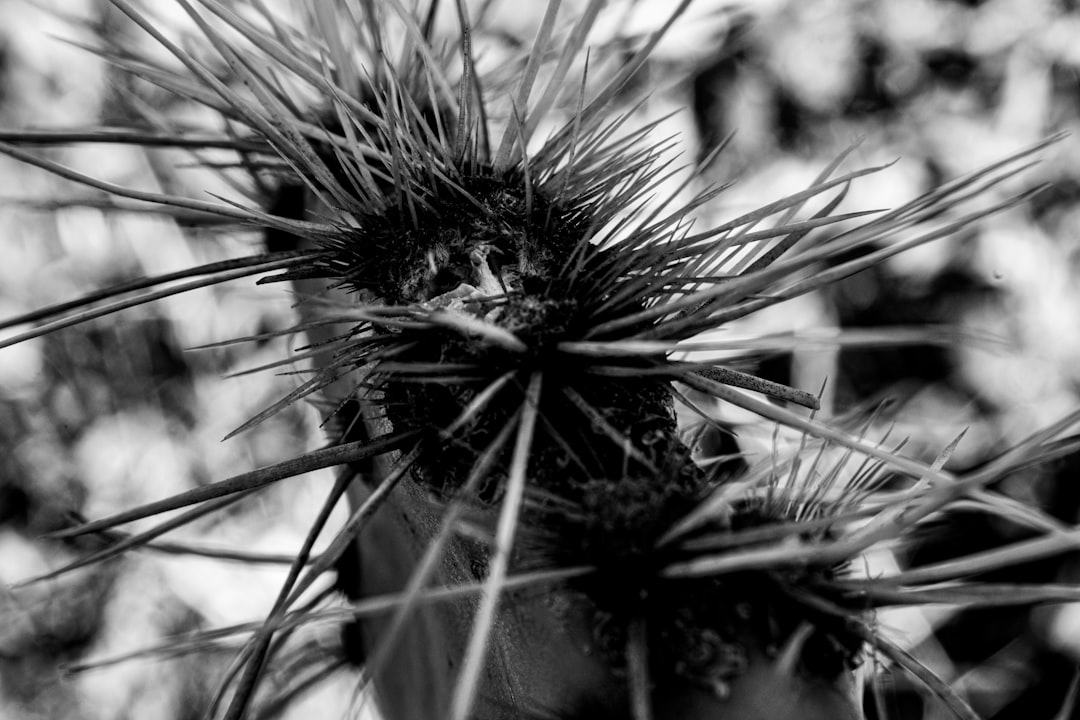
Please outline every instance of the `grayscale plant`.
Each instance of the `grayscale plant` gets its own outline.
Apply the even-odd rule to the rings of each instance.
[[[673,4],[665,23],[630,49],[586,46],[605,2],[593,0],[575,15],[550,0],[532,43],[499,72],[483,73],[473,47],[485,31],[483,11],[390,1],[303,2],[297,26],[255,0],[175,0],[196,29],[180,38],[160,30],[148,5],[109,0],[168,53],[141,53],[113,43],[90,49],[138,81],[213,112],[215,127],[187,127],[156,114],[111,127],[3,131],[0,152],[127,202],[154,203],[155,212],[226,232],[239,226],[265,231],[266,250],[172,274],[146,277],[3,321],[0,327],[31,326],[0,343],[6,347],[189,290],[248,277],[298,295],[297,324],[251,337],[220,337],[221,345],[298,337],[302,348],[263,369],[292,369],[296,387],[234,430],[247,433],[301,401],[318,405],[328,434],[322,448],[54,533],[55,538],[100,540],[96,548],[41,581],[167,541],[169,532],[316,468],[336,468],[336,478],[268,616],[258,623],[221,628],[147,651],[148,655],[206,651],[227,637],[244,639],[208,712],[225,718],[258,717],[289,694],[266,679],[283,668],[300,677],[311,650],[297,655],[292,639],[319,622],[340,625],[342,647],[386,718],[862,718],[861,678],[882,661],[897,666],[940,695],[959,718],[976,715],[948,685],[878,630],[874,610],[889,606],[1036,604],[1080,599],[1075,586],[970,581],[971,574],[1062,552],[1075,542],[1060,522],[986,489],[993,481],[1077,449],[1077,412],[1039,430],[977,471],[957,476],[943,469],[960,439],[944,438],[932,464],[904,454],[871,407],[824,417],[815,388],[793,388],[748,372],[764,348],[791,350],[801,342],[797,335],[733,341],[713,332],[738,319],[821,288],[1028,201],[1032,192],[983,201],[1054,146],[1055,137],[886,211],[837,212],[853,183],[886,167],[846,170],[844,153],[802,191],[767,201],[729,222],[705,224],[702,212],[725,188],[694,190],[669,152],[677,140],[656,138],[657,120],[636,124],[635,77],[691,1]],[[243,176],[248,205],[121,187],[66,168],[34,148],[77,142],[182,148],[229,178]],[[899,547],[954,503],[968,503],[1037,531],[1036,536],[992,552],[875,578],[857,572],[863,553],[883,545]],[[715,407],[745,410],[777,428],[771,457],[710,453],[706,440],[734,432]],[[958,342],[958,336],[930,328],[910,334],[837,334],[833,343]],[[310,590],[329,576],[337,591],[310,601]],[[348,518],[334,531],[327,520],[343,504]],[[159,523],[131,533],[123,526],[159,516]],[[440,10],[458,19],[448,40]],[[700,165],[723,161],[722,145]]]

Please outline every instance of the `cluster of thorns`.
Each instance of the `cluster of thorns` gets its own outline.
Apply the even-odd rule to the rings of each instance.
[[[110,1],[180,60],[181,70],[109,46],[96,50],[133,76],[218,111],[228,132],[217,137],[145,122],[117,129],[5,132],[0,152],[123,198],[155,202],[164,214],[197,212],[222,224],[265,228],[266,252],[130,283],[3,323],[36,325],[3,343],[11,344],[187,289],[256,274],[306,294],[294,333],[310,340],[288,363],[309,362],[308,377],[237,433],[306,398],[320,398],[332,440],[326,448],[59,533],[63,536],[111,533],[107,548],[53,574],[111,558],[280,480],[327,466],[342,469],[269,617],[252,633],[220,698],[230,718],[246,713],[279,639],[304,621],[297,603],[319,577],[334,570],[351,603],[344,644],[367,669],[388,717],[471,717],[514,713],[576,717],[597,706],[640,720],[674,713],[689,692],[728,703],[758,664],[783,679],[836,688],[871,651],[924,679],[960,714],[971,712],[947,687],[874,629],[871,611],[876,606],[941,601],[949,596],[950,568],[921,568],[880,583],[851,577],[846,568],[869,546],[901,537],[929,516],[1017,468],[1074,446],[1056,439],[1077,417],[1045,429],[975,474],[958,479],[942,471],[955,442],[932,465],[905,457],[870,435],[871,423],[819,421],[817,396],[744,371],[781,339],[735,340],[716,332],[738,318],[810,292],[1027,199],[1029,192],[969,210],[965,206],[1018,172],[1045,143],[932,191],[894,211],[836,213],[852,181],[881,167],[840,174],[841,156],[806,189],[701,231],[692,220],[723,188],[704,189],[689,200],[655,202],[651,197],[678,175],[651,123],[633,127],[634,112],[617,110],[631,81],[688,0],[592,93],[565,91],[603,2],[593,1],[565,28],[552,0],[510,88],[488,89],[476,73],[471,42],[477,23],[460,13],[456,43],[435,42],[435,11],[414,14],[396,2],[312,5],[308,19],[322,40],[303,37],[260,4],[177,0],[199,29],[194,41],[177,44],[127,0]],[[256,207],[155,194],[106,184],[33,153],[25,146],[78,141],[231,149],[259,192]],[[717,407],[738,407],[802,435],[796,452],[759,463],[742,455]],[[677,406],[701,419],[731,452],[709,458],[675,415]],[[347,498],[351,516],[316,557],[312,550],[333,507]],[[117,525],[181,508],[188,511],[147,531],[120,536]],[[564,124],[544,139],[537,130],[560,105],[573,108]],[[319,108],[298,107],[289,90],[299,85],[316,94]],[[417,701],[406,687],[417,671],[435,688]],[[1028,602],[1075,596],[1071,587],[1027,593]],[[969,601],[978,595],[969,583],[951,589]],[[212,71],[211,53],[228,69]]]

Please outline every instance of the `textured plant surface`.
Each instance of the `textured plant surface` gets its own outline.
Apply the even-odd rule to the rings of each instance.
[[[113,0],[66,24],[110,70],[101,123],[75,127],[64,117],[11,117],[0,153],[77,185],[54,186],[28,168],[19,207],[54,212],[48,232],[24,219],[16,249],[33,258],[53,237],[70,258],[53,283],[14,282],[3,347],[10,390],[4,541],[26,565],[6,570],[3,698],[13,712],[121,716],[141,686],[193,716],[274,717],[337,698],[340,714],[468,718],[860,717],[983,716],[1069,712],[1069,608],[1029,616],[1028,607],[1080,600],[1061,557],[1075,546],[1074,512],[1057,476],[1075,467],[1074,335],[1042,301],[1074,302],[1066,262],[1037,284],[1017,258],[994,254],[992,233],[1024,259],[1045,250],[1032,226],[1069,233],[1071,185],[1034,161],[1073,152],[1067,141],[1040,139],[1073,117],[1053,118],[1051,71],[1071,61],[1054,33],[1073,19],[1046,11],[1037,41],[969,25],[960,50],[904,46],[890,3],[810,3],[770,8],[689,2],[667,8],[551,3],[509,25],[498,4],[301,3],[290,7],[208,0],[145,7]],[[948,124],[898,112],[918,92],[944,103],[997,103],[996,151],[958,162]],[[855,162],[917,129],[936,161],[919,171]],[[804,26],[832,34],[836,72],[809,76],[797,58]],[[766,158],[802,155],[840,135],[838,148],[771,183]],[[1009,10],[928,6],[923,17],[1006,22]],[[1001,608],[1008,637],[973,641],[963,626]],[[1044,661],[1051,679],[994,681],[1003,666]],[[896,172],[911,186],[880,211],[867,198]],[[694,126],[674,135],[665,105],[692,104]],[[969,68],[981,55],[1009,59],[992,82]],[[131,253],[90,253],[115,235],[130,238]],[[80,671],[52,689],[37,667]],[[1042,87],[1043,113],[1009,94]],[[227,292],[224,282],[258,276],[262,288]],[[852,128],[881,127],[862,148],[851,144]],[[131,676],[116,702],[105,688]],[[747,172],[746,187],[715,185]],[[242,328],[228,307],[247,305]],[[906,261],[921,280],[902,282]]]

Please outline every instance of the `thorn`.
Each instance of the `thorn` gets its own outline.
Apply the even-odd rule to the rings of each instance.
[[[774,665],[775,674],[787,678],[794,677],[806,643],[814,631],[814,626],[805,620],[792,634],[781,649],[780,654]]]

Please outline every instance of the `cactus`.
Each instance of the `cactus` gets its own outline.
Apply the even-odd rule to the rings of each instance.
[[[292,635],[326,616],[340,624],[343,654],[360,666],[385,718],[862,718],[861,669],[884,657],[938,693],[960,718],[975,716],[959,696],[877,629],[874,609],[891,605],[1029,603],[1076,600],[1080,591],[1065,585],[1004,586],[965,580],[971,565],[942,563],[883,578],[861,577],[854,567],[869,548],[905,542],[951,504],[976,499],[990,512],[1020,512],[984,491],[989,482],[1075,448],[1075,412],[968,475],[943,470],[960,439],[945,438],[933,463],[906,456],[881,433],[874,413],[823,418],[818,394],[748,373],[764,340],[729,340],[715,333],[738,319],[823,287],[1029,200],[1028,191],[988,204],[979,200],[1053,145],[1053,138],[887,211],[837,212],[851,185],[884,167],[842,171],[842,155],[806,187],[726,222],[702,227],[696,216],[723,188],[687,192],[693,177],[657,203],[652,197],[674,171],[652,121],[635,127],[631,83],[689,2],[682,2],[620,65],[599,61],[599,81],[584,71],[585,43],[605,3],[595,0],[570,19],[550,0],[533,42],[507,73],[482,72],[473,48],[484,23],[459,2],[452,44],[437,38],[439,4],[410,11],[397,2],[305,3],[296,28],[255,1],[176,0],[197,29],[178,41],[129,0],[109,1],[173,57],[167,62],[110,45],[96,50],[126,72],[218,114],[226,131],[215,136],[150,116],[129,126],[82,131],[6,131],[0,152],[117,197],[157,204],[159,213],[227,228],[239,224],[264,230],[266,251],[118,286],[4,322],[34,326],[0,343],[9,346],[187,289],[253,276],[300,293],[296,326],[253,337],[306,336],[306,347],[284,362],[308,364],[295,388],[235,430],[246,433],[303,400],[318,403],[329,438],[324,448],[53,533],[56,538],[101,537],[105,545],[46,577],[107,561],[282,480],[332,466],[337,475],[267,617],[247,634],[210,712],[237,719],[257,710]],[[121,188],[71,170],[27,148],[86,141],[226,150],[249,181],[250,205]],[[1044,557],[1071,547],[1057,522],[1027,508],[1024,521],[1045,534],[981,559],[981,570],[1006,565],[1026,550]],[[745,411],[778,427],[769,458],[742,453],[717,407]],[[307,591],[330,575],[348,606],[304,605]],[[119,534],[117,527],[184,509],[146,530]],[[326,523],[341,503],[349,516],[334,533]]]

